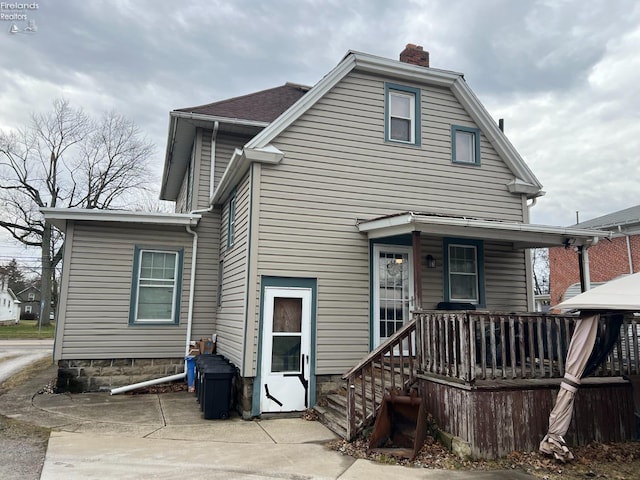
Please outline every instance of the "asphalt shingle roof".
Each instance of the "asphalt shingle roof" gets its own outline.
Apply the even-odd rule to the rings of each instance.
[[[209,115],[219,117],[264,122],[272,122],[309,91],[310,87],[289,83],[285,85],[245,95],[203,105],[178,109],[176,111]]]

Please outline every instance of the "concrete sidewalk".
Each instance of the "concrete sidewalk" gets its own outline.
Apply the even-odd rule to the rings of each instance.
[[[307,421],[300,418],[279,418],[245,421],[237,417],[225,420],[204,420],[194,395],[186,392],[156,394],[111,396],[107,393],[67,394],[35,394],[55,376],[55,368],[51,368],[12,391],[0,397],[0,413],[9,417],[52,428],[41,479],[99,479],[110,478],[133,479],[151,478],[162,479],[191,478],[236,479],[276,478],[283,479],[335,479],[346,480],[387,478],[404,479],[525,479],[534,478],[516,471],[471,472],[421,469],[386,465],[342,455],[324,446],[336,436],[319,422]]]

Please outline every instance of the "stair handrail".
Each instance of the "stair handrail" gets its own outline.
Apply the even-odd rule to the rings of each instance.
[[[405,324],[370,353],[341,377],[347,382],[347,440],[353,439],[361,426],[356,425],[356,409],[355,378],[362,377],[361,385],[363,396],[365,389],[365,370],[372,371],[372,366],[375,361],[384,358],[387,353],[393,357],[393,350],[397,344],[399,348],[399,356],[403,365],[404,360],[403,341],[408,338],[409,352],[408,359],[409,367],[406,380],[399,387],[403,390],[409,385],[414,384],[416,377],[416,360],[412,354],[413,348],[410,336],[416,331],[416,317]],[[368,416],[366,402],[363,397],[361,418],[363,423],[370,417],[374,415],[382,402],[382,397],[377,401],[373,390],[372,408]],[[404,366],[401,364],[402,372],[401,377],[404,381]],[[392,385],[396,381],[392,371]]]

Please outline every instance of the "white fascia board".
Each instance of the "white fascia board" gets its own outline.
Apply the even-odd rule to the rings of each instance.
[[[454,72],[424,67],[389,59],[356,52],[352,52],[355,58],[357,70],[372,73],[390,78],[394,78],[419,83],[443,87],[451,87],[456,80],[462,77],[461,73]]]
[[[457,99],[461,102],[472,118],[480,127],[482,131],[509,167],[516,177],[523,182],[537,187],[539,192],[542,188],[542,185],[534,175],[520,155],[494,121],[490,115],[461,76],[453,84],[451,89]],[[530,197],[535,195],[527,195]]]
[[[263,128],[270,124],[269,122],[257,121],[234,118],[216,116],[204,114],[178,111],[170,112],[171,117],[204,122],[213,123],[217,121],[221,124],[248,126],[258,127]]]
[[[269,145],[263,148],[248,148],[246,147],[242,150],[236,148],[223,174],[213,195],[210,200],[210,206],[224,202],[232,190],[246,173],[253,162],[271,164],[278,164],[284,157],[284,153],[272,145]]]
[[[245,148],[264,148],[298,118],[310,108],[354,68],[355,64],[355,60],[353,56],[348,55],[342,61],[312,88],[295,103],[268,126],[246,144]]]
[[[150,224],[174,226],[196,226],[201,218],[199,214],[146,213],[138,212],[90,209],[50,208],[40,208],[40,212],[44,215],[46,221],[52,224],[64,232],[67,221],[85,221],[106,222],[127,223]]]
[[[593,245],[601,238],[609,236],[609,232],[589,229],[582,229],[510,222],[451,217],[428,216],[410,213],[377,219],[357,224],[358,231],[368,234],[369,238],[377,238],[415,231],[419,231],[444,236],[460,236],[472,238],[480,238],[510,241],[517,243],[522,247],[562,245],[565,240],[573,238],[574,245]]]

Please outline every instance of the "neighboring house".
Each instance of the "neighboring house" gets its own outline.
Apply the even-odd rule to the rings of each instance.
[[[20,302],[15,294],[8,285],[8,279],[4,276],[0,276],[0,324],[15,324],[19,323],[20,317]]]
[[[587,271],[591,286],[604,283],[622,275],[640,272],[640,205],[632,207],[576,224],[575,228],[599,229],[609,233],[610,237],[601,240],[587,250],[589,267]],[[551,305],[555,305],[575,295],[580,292],[580,273],[576,253],[573,248],[554,247],[549,249],[550,283]]]
[[[246,418],[266,412],[302,410],[314,404],[321,393],[334,388],[339,377],[409,320],[411,310],[461,307],[503,311],[533,311],[534,305],[529,248],[565,244],[588,245],[597,240],[597,231],[529,225],[529,201],[543,194],[539,182],[467,85],[462,74],[428,67],[428,53],[410,44],[397,61],[351,51],[313,88],[290,84],[231,99],[171,112],[160,198],[176,202],[176,214],[42,208],[47,220],[65,232],[65,248],[54,356],[59,366],[59,386],[94,390],[182,372],[189,340],[217,334],[217,350],[238,366],[239,409]]]
[[[36,285],[32,284],[15,294],[22,303],[21,314],[23,318],[31,318],[29,319],[39,318],[40,312],[40,301],[41,297],[40,290]]]

